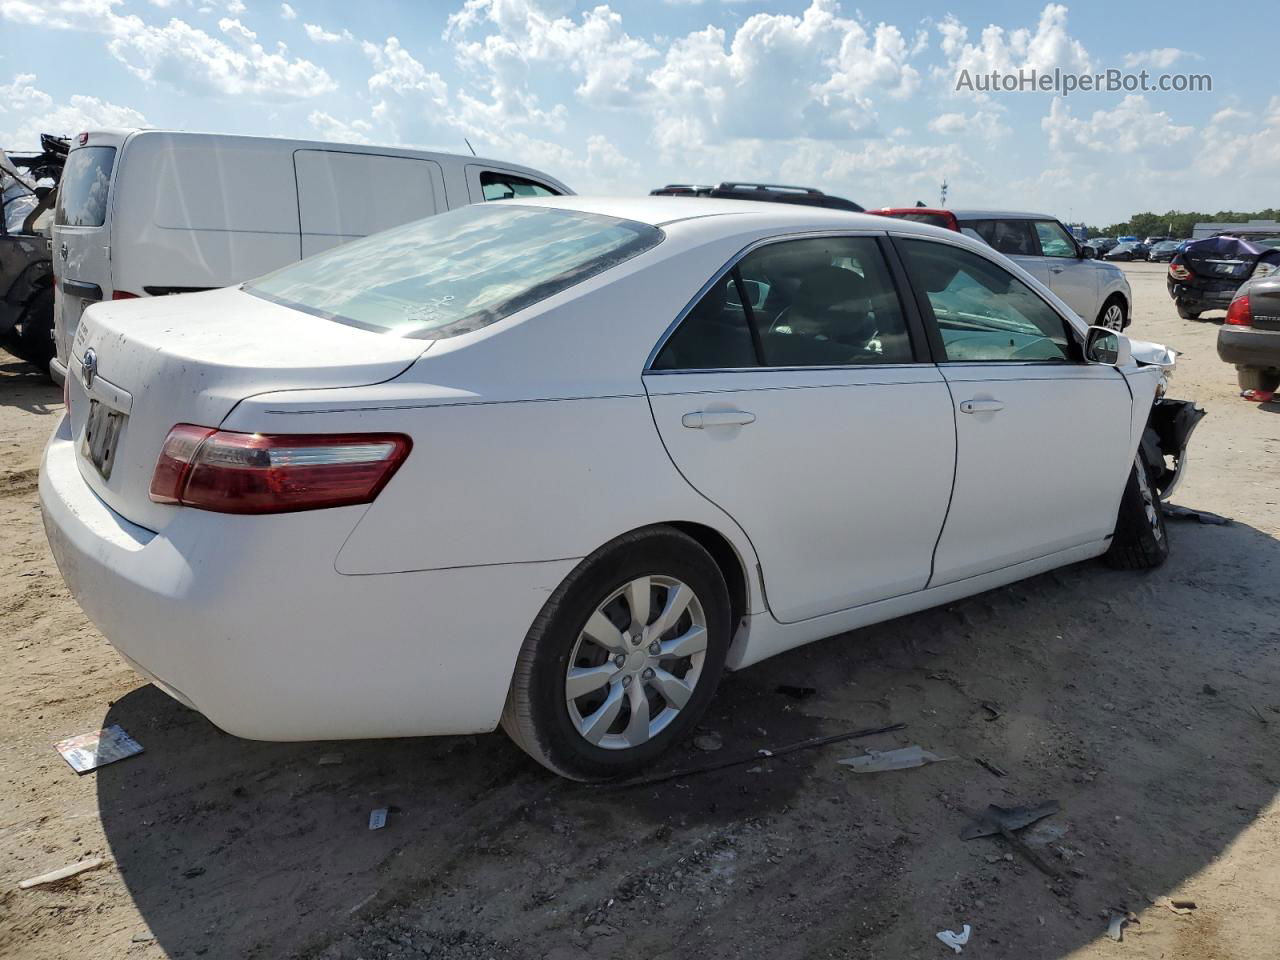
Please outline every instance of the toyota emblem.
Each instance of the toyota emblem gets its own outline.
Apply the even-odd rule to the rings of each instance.
[[[86,390],[90,388],[97,373],[97,359],[96,352],[92,347],[85,351],[81,362],[83,379]]]

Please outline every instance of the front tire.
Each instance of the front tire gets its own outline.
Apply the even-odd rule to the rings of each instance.
[[[532,626],[521,649],[502,718],[502,727],[517,745],[549,770],[571,779],[590,781],[633,776],[691,731],[704,712],[719,682],[731,637],[731,606],[724,578],[711,555],[693,539],[675,529],[658,526],[626,534],[584,559],[549,598]]]
[[[23,359],[37,367],[45,376],[49,377],[49,364],[56,352],[52,338],[54,301],[53,290],[49,288],[40,291],[28,304],[22,315],[15,343],[15,352]]]
[[[1202,311],[1192,309],[1177,302],[1176,306],[1177,312],[1180,318],[1190,320],[1199,320]]]
[[[1110,328],[1118,332],[1122,332],[1129,322],[1123,298],[1114,295],[1105,302],[1097,318],[1096,325]]]
[[[1169,547],[1163,511],[1150,471],[1139,450],[1135,460],[1121,502],[1111,545],[1103,558],[1112,568],[1133,570],[1156,568],[1168,558]]]

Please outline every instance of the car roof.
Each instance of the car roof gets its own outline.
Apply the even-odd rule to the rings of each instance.
[[[603,215],[664,227],[687,221],[704,221],[717,217],[734,217],[734,230],[758,227],[784,230],[809,228],[816,229],[839,228],[880,232],[906,232],[932,235],[953,233],[934,226],[887,218],[879,215],[806,205],[698,197],[652,196],[613,197],[572,195],[566,196],[513,199],[493,202],[512,204],[543,206]]]
[[[1022,211],[1010,211],[975,209],[951,209],[952,213],[959,219],[1022,219],[1057,220],[1054,216],[1042,213]]]

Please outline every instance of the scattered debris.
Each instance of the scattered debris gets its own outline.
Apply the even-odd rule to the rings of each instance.
[[[841,765],[849,767],[858,773],[874,773],[915,768],[944,759],[916,745],[909,746],[883,752],[870,750],[863,756],[850,757],[836,761]]]
[[[1010,853],[1005,853],[1003,854],[989,854],[985,855],[985,859],[988,863],[992,864],[1000,862],[1011,862],[1014,856]]]
[[[118,724],[101,730],[68,738],[55,744],[55,748],[71,767],[80,775],[106,765],[142,753],[144,748],[125,733]]]
[[[339,765],[344,762],[344,755],[341,753],[332,753],[321,755],[316,761],[318,766],[328,766]]]
[[[720,735],[714,732],[708,732],[695,737],[693,741],[694,746],[698,749],[707,752],[712,752],[720,750],[723,746],[723,741]]]
[[[1165,504],[1163,510],[1165,516],[1172,519],[1193,520],[1205,525],[1231,525],[1232,521],[1228,518],[1208,511],[1197,510],[1170,504]]]
[[[18,887],[23,890],[55,883],[81,873],[101,867],[108,862],[105,858],[95,857],[78,862],[19,882]]]
[[[747,755],[711,761],[703,764],[618,782],[601,785],[603,789],[622,789],[665,782],[687,776],[714,771],[757,761],[761,758],[757,752]],[[906,728],[906,723],[896,723],[890,725],[813,738],[774,748],[770,751],[772,757],[777,757],[838,742],[898,731]]]
[[[1015,832],[1061,810],[1060,804],[1055,800],[1033,807],[1006,808],[991,804],[981,817],[961,833],[962,841],[999,834],[1030,863],[1047,876],[1060,880],[1058,872],[1022,839]]]
[[[149,931],[144,930],[134,934],[131,938],[131,943],[139,944],[152,942],[157,938]]]
[[[796,700],[802,700],[816,695],[817,691],[815,687],[787,685],[783,684],[776,687],[776,692],[784,695]]]
[[[1008,776],[1007,771],[997,765],[986,759],[981,757],[974,757],[975,762],[993,774],[998,777],[1004,777]]]
[[[1202,687],[1201,693],[1211,696],[1217,696],[1218,690],[1206,682]]]
[[[1275,398],[1275,391],[1270,391],[1255,389],[1242,390],[1240,394],[1241,398],[1251,402],[1264,403],[1269,403]]]
[[[1019,830],[1060,811],[1061,807],[1058,801],[1052,800],[1035,807],[1028,806],[1011,808],[991,804],[977,820],[963,831],[960,836],[962,840],[970,840]]]
[[[1123,941],[1123,929],[1130,924],[1136,925],[1141,923],[1133,912],[1122,912],[1111,910],[1107,934],[1113,941]]]
[[[971,925],[965,924],[962,928],[961,932],[957,933],[949,930],[944,930],[937,933],[936,936],[943,944],[953,949],[954,952],[958,954],[962,952],[963,945],[967,944],[969,940],[971,932]]]
[[[980,705],[982,709],[988,712],[989,716],[983,718],[988,722],[994,721],[1002,715],[1002,711],[997,704],[989,701],[982,701]]]
[[[193,879],[202,875],[207,871],[203,866],[195,866],[183,871],[182,876],[187,879]]]
[[[379,830],[386,825],[388,813],[388,808],[378,808],[371,811],[369,818],[368,830]]]
[[[1191,914],[1197,907],[1195,900],[1183,899],[1176,899],[1165,896],[1159,896],[1152,902],[1157,906],[1162,906],[1179,915]]]

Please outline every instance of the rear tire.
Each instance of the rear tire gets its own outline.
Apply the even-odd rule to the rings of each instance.
[[[1112,568],[1133,570],[1156,568],[1168,558],[1169,547],[1162,506],[1157,493],[1151,473],[1139,451],[1136,457],[1122,498],[1113,539],[1104,559]]]
[[[1180,302],[1176,306],[1177,312],[1180,318],[1190,320],[1199,320],[1202,311],[1183,306]]]
[[[52,337],[54,300],[53,292],[50,288],[41,290],[28,304],[22,315],[14,344],[17,354],[23,359],[36,366],[45,377],[50,377],[49,364],[56,353]]]
[[[1280,387],[1280,374],[1267,370],[1237,366],[1237,373],[1238,384],[1241,391],[1250,390],[1262,392],[1276,392]]]
[[[695,540],[672,528],[657,526],[631,532],[602,547],[579,564],[549,598],[530,629],[519,654],[501,721],[504,730],[521,749],[553,772],[574,780],[595,781],[636,775],[694,728],[715,693],[731,638],[731,605],[724,577],[711,555]],[[577,676],[583,692],[570,700],[569,678]],[[664,627],[660,622],[669,606],[683,611]],[[672,601],[689,596],[684,606]]]

